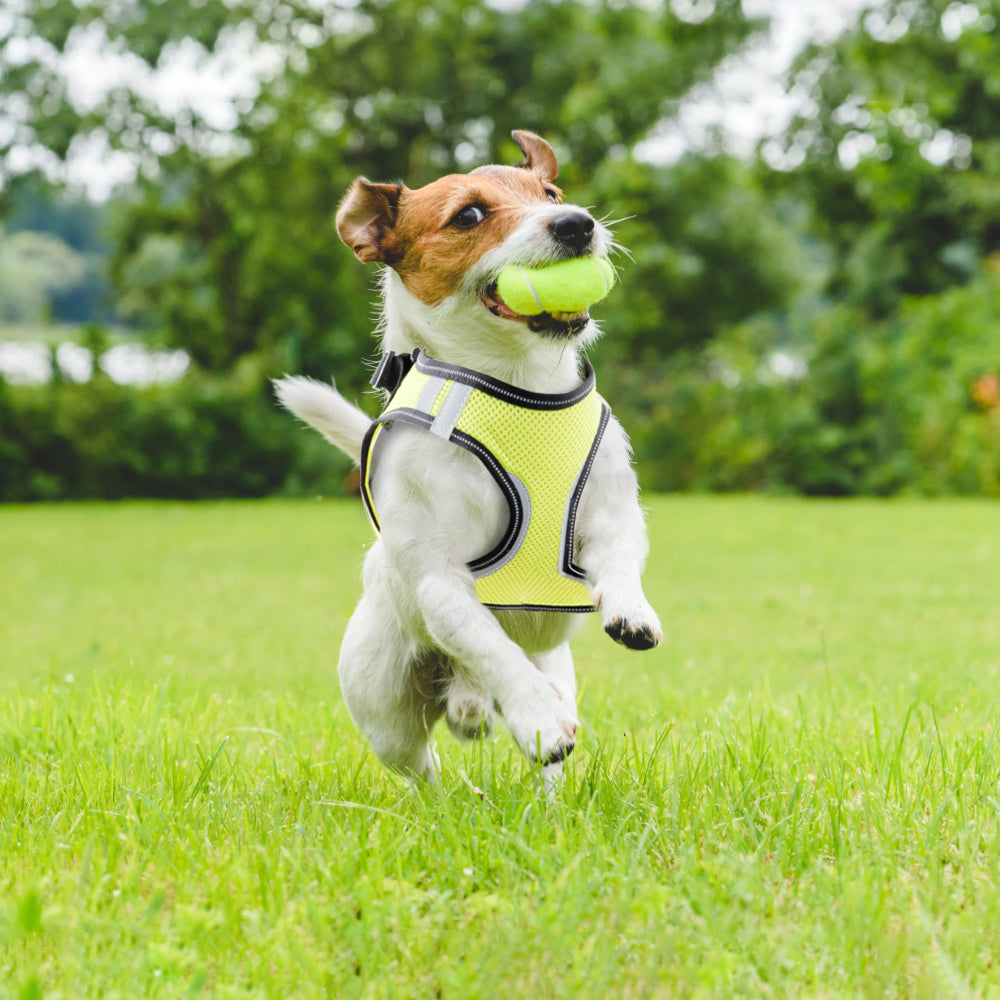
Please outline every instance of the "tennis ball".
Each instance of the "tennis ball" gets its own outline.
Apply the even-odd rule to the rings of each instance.
[[[562,261],[540,268],[526,268],[510,264],[499,272],[496,289],[506,305],[520,315],[533,316],[544,312],[552,314],[576,314],[584,312],[607,295],[614,283],[616,276],[614,268],[607,259],[598,257],[580,257]]]

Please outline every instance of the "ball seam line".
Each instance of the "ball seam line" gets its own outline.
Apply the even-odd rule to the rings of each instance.
[[[523,267],[519,265],[515,265],[520,273],[532,296],[540,311],[542,312],[546,311],[534,286]]]

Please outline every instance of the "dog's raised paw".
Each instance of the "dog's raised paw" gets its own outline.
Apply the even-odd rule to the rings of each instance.
[[[615,641],[633,650],[648,650],[658,645],[663,637],[658,627],[638,622],[634,623],[623,617],[616,617],[605,624],[604,628],[607,634]]]

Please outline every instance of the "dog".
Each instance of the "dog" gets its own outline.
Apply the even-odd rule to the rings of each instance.
[[[588,313],[520,316],[498,296],[497,275],[506,265],[537,267],[585,255],[604,256],[616,248],[609,230],[586,210],[563,201],[555,152],[545,140],[527,130],[511,133],[525,159],[516,166],[488,165],[415,188],[357,178],[338,207],[337,233],[361,262],[382,265],[381,363],[374,382],[392,401],[375,423],[329,385],[300,376],[275,382],[278,401],[362,466],[365,502],[379,535],[364,560],[362,597],[347,626],[339,656],[339,677],[348,711],[382,763],[414,779],[434,780],[440,768],[431,733],[441,716],[459,739],[489,734],[499,713],[520,749],[552,785],[573,748],[578,724],[574,667],[568,643],[584,611],[598,610],[607,635],[630,649],[648,649],[660,643],[663,629],[640,584],[649,546],[627,436],[593,388],[594,375],[582,352],[601,332]],[[556,501],[547,502],[546,468],[550,464],[561,469]],[[509,451],[505,436],[522,438],[520,456],[496,458]],[[538,571],[524,552],[546,552]]]

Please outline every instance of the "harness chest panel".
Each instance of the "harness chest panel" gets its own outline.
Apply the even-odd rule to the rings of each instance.
[[[586,379],[578,389],[559,395],[530,393],[471,370],[438,362],[419,352],[386,407],[370,428],[362,449],[362,497],[375,530],[380,530],[371,487],[376,473],[379,440],[387,424],[400,419],[475,453],[504,493],[511,514],[505,533],[495,548],[469,564],[480,601],[490,608],[584,612],[594,610],[583,572],[572,562],[576,510],[611,411],[596,392],[593,370],[586,361]]]

